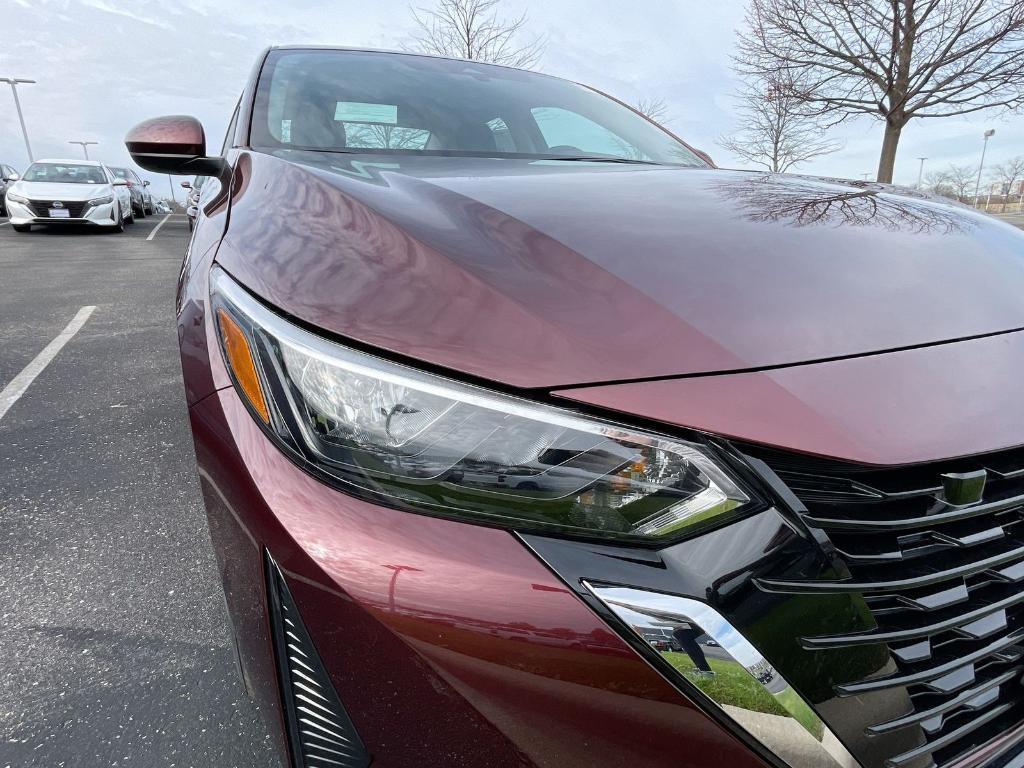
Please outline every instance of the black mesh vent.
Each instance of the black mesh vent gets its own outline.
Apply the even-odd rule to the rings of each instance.
[[[930,464],[890,468],[867,467],[764,450],[758,452],[806,507],[799,514],[832,543],[849,570],[832,581],[763,580],[762,589],[793,594],[861,594],[878,626],[868,632],[801,638],[805,649],[849,649],[885,643],[894,661],[892,674],[849,682],[836,688],[840,697],[900,688],[909,696],[910,708],[901,716],[874,723],[865,730],[869,738],[902,730],[917,747],[887,757],[883,765],[892,768],[951,766],[1024,721],[1024,450]],[[982,499],[957,506],[946,499],[956,491],[944,474],[987,471]]]
[[[296,768],[364,768],[370,764],[371,759],[328,676],[301,619],[281,572],[268,553],[266,557],[268,592],[276,656],[293,763]]]
[[[49,218],[49,209],[53,207],[53,201],[42,201],[30,200],[29,204],[35,217]],[[81,218],[86,204],[84,201],[62,201],[62,207],[67,210],[70,218]]]

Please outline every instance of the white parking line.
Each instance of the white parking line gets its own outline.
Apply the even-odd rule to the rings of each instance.
[[[171,218],[171,214],[167,214],[156,226],[146,239],[147,241],[151,241],[155,236],[162,226]]]
[[[0,392],[0,420],[24,393],[33,381],[55,357],[62,348],[82,327],[96,308],[95,306],[85,306],[80,309],[75,316],[59,334],[13,379]]]

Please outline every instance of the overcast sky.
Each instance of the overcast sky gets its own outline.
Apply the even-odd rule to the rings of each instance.
[[[312,43],[399,49],[414,30],[407,0],[176,0],[125,3],[117,0],[0,0],[0,77],[28,77],[39,82],[19,89],[35,157],[77,157],[82,151],[68,140],[99,140],[89,154],[114,165],[130,163],[122,141],[126,130],[142,119],[163,114],[193,114],[204,123],[211,146],[219,146],[237,96],[260,49],[273,44]],[[720,166],[744,167],[716,142],[732,129],[736,83],[728,65],[736,30],[741,26],[745,0],[636,0],[632,4],[605,0],[504,0],[508,13],[528,12],[530,30],[550,39],[538,69],[592,85],[631,103],[642,97],[662,97],[669,106],[668,125],[692,144],[709,152]],[[904,131],[895,173],[897,183],[916,183],[919,156],[927,156],[926,173],[952,163],[978,165],[984,129],[995,127],[986,165],[1024,153],[1024,116],[985,114],[981,117],[914,121]],[[875,170],[882,124],[863,118],[832,130],[835,137],[846,141],[844,150],[799,167],[800,172],[854,178]],[[24,170],[27,159],[9,88],[0,84],[0,161]],[[161,194],[166,194],[167,179],[151,176]]]

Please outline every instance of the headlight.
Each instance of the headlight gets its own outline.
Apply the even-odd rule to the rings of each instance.
[[[8,201],[19,203],[26,204],[28,203],[28,199],[22,196],[16,194],[12,192],[7,192],[6,197]]]
[[[521,529],[555,529],[589,535],[647,539],[673,536],[731,518],[751,505],[751,497],[713,455],[708,447],[633,429],[431,375],[333,343],[283,320],[260,304],[218,268],[211,277],[212,303],[225,360],[237,386],[253,413],[280,445],[347,491],[399,507],[455,517],[470,517]]]
[[[113,201],[113,195],[108,195],[106,196],[100,197],[89,200],[86,204],[86,207],[94,207],[114,202]]]

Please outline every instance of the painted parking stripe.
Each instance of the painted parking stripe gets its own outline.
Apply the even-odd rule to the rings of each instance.
[[[162,226],[171,218],[171,214],[167,214],[156,226],[145,240],[149,241],[153,240],[155,236]]]
[[[96,308],[95,306],[86,306],[81,308],[63,330],[13,379],[0,392],[0,420],[24,393],[35,379],[55,357],[63,347],[83,326]]]

